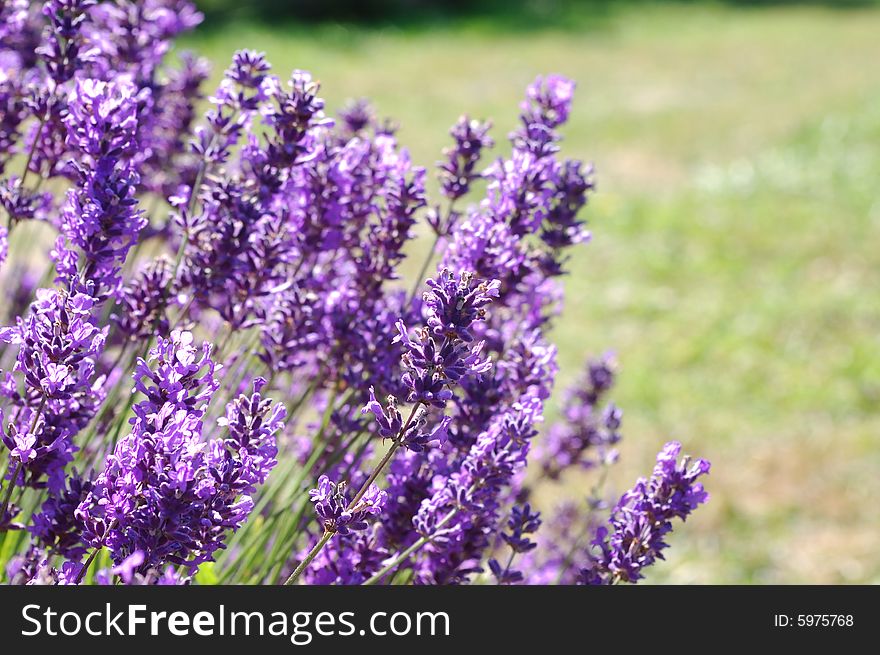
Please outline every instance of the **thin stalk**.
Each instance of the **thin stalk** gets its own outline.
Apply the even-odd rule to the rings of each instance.
[[[88,441],[97,434],[98,429],[105,424],[110,429],[112,419],[116,416],[114,412],[119,408],[117,403],[121,392],[120,387],[127,386],[119,382],[111,389],[100,410],[93,419],[92,428],[90,431],[83,430],[80,434],[83,434],[83,446],[89,445]],[[122,413],[127,412],[131,407],[130,401],[127,402]],[[104,437],[110,432],[105,432]]]
[[[326,473],[329,469],[337,464],[348,453],[351,448],[366,432],[366,427],[357,433],[341,448],[337,454],[330,458],[325,467],[321,473]],[[352,459],[342,476],[342,479],[348,479],[353,469],[360,464],[361,460],[371,441],[370,434],[359,446]]]
[[[572,546],[567,552],[559,569],[559,573],[556,578],[554,584],[560,584],[567,570],[573,562],[575,553],[580,549],[583,542],[588,536],[594,532],[596,525],[592,520],[595,509],[596,503],[601,500],[607,480],[609,469],[608,464],[603,461],[600,477],[593,486],[590,493],[589,500],[591,507],[588,519],[585,523],[585,527],[572,542]]]
[[[315,545],[298,566],[284,584],[286,586],[293,585],[309,565],[321,551],[326,544],[335,533],[333,532],[325,531],[320,540]]]
[[[92,550],[88,558],[79,572],[75,580],[75,584],[80,584],[86,573],[97,555],[102,547],[96,547],[92,549]]]
[[[319,444],[314,450],[309,460],[298,477],[294,488],[298,488],[318,459],[328,446],[327,441],[323,437],[335,407],[337,394],[333,393],[328,399],[326,408],[323,415],[321,426],[313,439],[313,443]],[[270,568],[275,565],[278,556],[278,566],[282,568],[287,558],[283,558],[280,544],[287,543],[298,525],[299,517],[297,520],[291,523],[290,528],[278,539],[267,561]],[[298,517],[301,516],[304,506],[302,504]],[[348,395],[343,403],[347,402],[352,395]]]
[[[193,292],[182,308],[178,316],[175,320],[170,329],[172,330],[177,329],[184,320],[188,318],[188,314],[193,303],[195,299],[195,295]]]
[[[320,383],[320,371],[319,373],[304,392],[300,396],[288,409],[288,417],[291,424],[291,432],[297,424],[299,418],[298,414],[300,409],[309,398],[314,394]]]
[[[436,525],[435,532],[431,535],[425,536],[416,541],[409,547],[403,551],[390,563],[362,584],[365,585],[372,585],[376,584],[386,575],[398,567],[403,562],[420,549],[431,541],[437,536],[436,531],[446,525],[461,509],[457,507],[452,510]]]
[[[406,307],[410,304],[416,296],[419,289],[424,280],[428,268],[434,257],[436,248],[440,239],[440,234],[435,234],[434,240],[428,253],[425,258],[419,271],[415,278],[414,283],[407,298]]]
[[[350,502],[347,509],[352,510],[366,493],[370,486],[378,477],[399,448],[402,440],[422,402],[418,401],[413,407],[409,416],[388,451],[382,459],[374,468],[370,475]],[[312,561],[320,552],[335,532],[326,532],[288,579],[285,585],[293,584]]]
[[[303,494],[295,505],[292,520],[288,523],[292,527],[284,538],[276,541],[273,546],[271,554],[266,563],[258,572],[257,580],[277,580],[281,575],[287,560],[285,554],[290,552],[294,546],[299,533],[298,528],[301,524],[307,508],[311,506],[308,497]],[[279,513],[275,522],[282,522],[285,517],[285,513]]]
[[[5,493],[2,505],[0,509],[0,520],[3,520],[7,511],[15,484],[23,468],[23,463],[19,461],[10,480]]]
[[[408,306],[414,299],[419,288],[423,281],[429,266],[434,257],[436,249],[441,237],[439,233],[435,231],[435,237],[430,249],[427,254],[419,272],[414,280],[414,284],[408,296],[406,305]],[[450,203],[447,209],[446,218],[447,223],[454,210],[454,205],[455,201],[453,199]]]
[[[127,339],[122,345],[118,354],[116,358],[112,364],[108,369],[108,373],[114,371],[122,362],[123,358],[127,353],[128,348],[132,341],[131,339]]]
[[[505,578],[511,567],[516,555],[516,551],[512,550],[504,569],[498,581],[499,585],[504,578]]]
[[[219,346],[214,353],[214,357],[215,361],[222,362],[223,360],[223,354],[225,350],[228,346],[235,332],[236,331],[230,328],[227,332]],[[228,326],[228,322],[226,325]]]
[[[394,440],[388,451],[376,466],[350,503],[348,509],[354,507],[357,503],[365,494],[371,485],[378,477],[401,445],[401,441],[409,428],[412,421],[417,411],[422,404],[422,401],[418,401],[413,407],[407,420]]]

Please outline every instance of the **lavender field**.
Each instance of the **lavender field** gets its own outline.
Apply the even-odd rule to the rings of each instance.
[[[879,9],[686,3],[570,7],[563,20],[522,24],[477,14],[426,21],[226,20],[207,3],[201,25],[186,2],[144,2],[172,13],[121,11],[128,3],[49,2],[46,16],[5,2],[0,53],[0,189],[5,247],[0,358],[3,427],[0,553],[4,583],[315,583],[880,583],[878,496],[880,369],[880,259],[880,81],[872,64],[880,58]]]

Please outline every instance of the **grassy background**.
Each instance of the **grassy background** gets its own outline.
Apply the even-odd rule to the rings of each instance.
[[[555,335],[561,349],[562,384],[572,379],[586,355],[614,349],[623,369],[614,398],[625,410],[625,441],[613,481],[619,489],[650,468],[655,453],[668,437],[680,438],[688,451],[712,459],[711,503],[673,536],[671,556],[648,577],[652,582],[880,582],[880,441],[880,293],[880,11],[865,6],[840,10],[824,6],[745,7],[733,2],[714,6],[588,3],[553,21],[492,20],[492,16],[364,27],[213,19],[185,44],[217,61],[218,74],[237,47],[264,49],[280,75],[296,67],[313,71],[332,110],[349,97],[372,97],[379,112],[401,122],[400,137],[420,163],[431,166],[447,141],[446,130],[462,112],[495,119],[498,142],[512,129],[523,88],[537,73],[555,71],[577,78],[579,89],[571,125],[566,129],[565,154],[595,162],[599,190],[587,212],[596,238],[574,256],[566,283],[567,309]],[[579,493],[583,481],[570,479],[565,492]]]

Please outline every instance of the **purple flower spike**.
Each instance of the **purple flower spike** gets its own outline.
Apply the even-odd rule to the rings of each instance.
[[[708,500],[708,494],[697,480],[710,471],[710,464],[705,460],[685,457],[679,462],[681,443],[669,442],[660,453],[651,478],[639,480],[633,488],[622,496],[613,510],[607,526],[598,528],[593,543],[596,551],[589,564],[581,573],[579,580],[584,584],[613,584],[617,582],[635,582],[643,577],[643,570],[659,559],[663,559],[663,552],[668,546],[664,539],[672,530],[672,520],[677,517],[683,521],[701,504]]]
[[[513,506],[508,523],[509,532],[502,532],[501,536],[514,553],[520,554],[529,552],[535,548],[537,544],[524,535],[535,533],[541,525],[540,512],[532,512],[531,506],[527,503],[521,506]]]
[[[362,531],[368,527],[367,518],[371,516],[378,516],[381,512],[387,499],[387,494],[374,484],[369,487],[367,491],[354,507],[349,509],[350,502],[346,492],[346,482],[335,483],[326,475],[322,475],[318,481],[318,486],[309,492],[309,498],[313,502],[317,514],[325,531],[343,536],[347,535],[352,531]]]
[[[78,80],[68,100],[68,115],[65,119],[68,145],[80,152],[89,156],[96,162],[106,157],[118,158],[130,154],[135,146],[135,136],[138,125],[136,97],[137,89],[131,81],[124,78],[113,83],[92,79]]]
[[[442,417],[439,423],[429,432],[424,431],[427,424],[427,412],[423,407],[419,407],[412,416],[407,425],[405,430],[402,416],[397,407],[397,399],[393,396],[388,396],[386,408],[382,407],[375,398],[372,386],[370,392],[370,400],[361,410],[362,414],[373,412],[378,429],[378,433],[382,438],[399,439],[399,444],[414,452],[421,452],[431,445],[442,445],[447,440],[450,417]]]
[[[500,295],[500,282],[496,280],[475,285],[472,274],[465,272],[457,276],[448,269],[443,269],[435,280],[430,278],[426,283],[430,291],[425,294],[424,301],[428,314],[427,324],[437,336],[469,342],[473,341],[474,337],[469,328],[475,321],[485,319],[485,307]]]
[[[527,98],[521,107],[525,119],[531,123],[540,123],[552,129],[564,123],[568,120],[575,89],[575,82],[561,75],[552,74],[545,76],[539,76],[527,90]]]
[[[207,441],[202,438],[204,412],[220,384],[214,374],[219,368],[209,359],[210,346],[196,347],[190,332],[173,331],[171,339],[160,339],[146,360],[140,360],[135,374],[136,386],[147,398],[135,405],[132,433],[119,442],[75,515],[84,524],[83,539],[92,547],[106,546],[119,566],[129,554],[141,550],[145,560],[135,568],[140,575],[168,564],[181,564],[195,571],[201,563],[212,560],[214,551],[224,548],[226,533],[243,525],[254,505],[250,495],[265,480],[275,463],[277,450],[274,434],[283,428],[284,409],[261,396],[265,380],[254,380],[252,396],[241,395],[227,406],[226,418],[219,423],[230,432],[226,438]]]
[[[65,120],[68,146],[79,155],[74,167],[79,183],[77,189],[70,191],[62,213],[61,230],[53,255],[60,279],[75,277],[95,284],[93,295],[101,299],[117,291],[121,267],[147,221],[137,207],[136,189],[140,180],[130,160],[137,146],[135,137],[138,126],[137,108],[138,104],[137,90],[130,80],[107,82],[91,79],[78,80],[68,102],[69,112]]]
[[[484,149],[490,148],[495,144],[488,133],[492,123],[472,120],[463,115],[449,132],[456,144],[452,147],[444,150],[445,160],[438,164],[442,193],[451,200],[455,200],[467,194],[474,180],[480,177],[476,169]]]
[[[44,4],[42,12],[48,21],[46,32],[46,42],[36,51],[44,60],[51,77],[56,83],[61,84],[71,79],[77,67],[82,62],[94,58],[95,51],[81,49],[83,40],[81,34],[83,24],[88,20],[88,10],[96,4],[96,0],[50,0]]]
[[[606,397],[615,380],[616,362],[610,354],[600,359],[588,362],[586,370],[579,380],[567,391],[562,408],[563,421],[552,425],[542,446],[540,460],[544,475],[555,480],[560,478],[564,471],[574,467],[592,468],[603,463],[610,463],[616,460],[617,453],[614,447],[620,440],[621,410],[611,402],[602,409],[600,404]]]

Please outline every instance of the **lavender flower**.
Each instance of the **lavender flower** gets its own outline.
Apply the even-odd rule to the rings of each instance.
[[[183,564],[193,571],[223,548],[227,531],[239,528],[254,506],[249,494],[264,481],[275,462],[275,434],[282,426],[284,410],[261,398],[262,379],[254,382],[254,395],[231,402],[223,425],[229,426],[229,437],[205,442],[202,438],[204,412],[220,382],[213,376],[217,368],[209,357],[210,348],[205,347],[199,360],[190,333],[175,331],[170,340],[160,340],[147,361],[140,360],[136,374],[136,386],[147,398],[136,405],[132,433],[119,442],[75,516],[84,523],[83,539],[92,547],[107,546],[118,565],[137,550],[145,553],[138,572],[170,564]]]
[[[353,531],[365,530],[368,526],[367,519],[371,516],[378,516],[381,512],[387,498],[387,494],[375,485],[371,485],[361,499],[352,507],[346,492],[346,484],[332,482],[328,476],[324,475],[319,478],[317,487],[309,492],[309,497],[313,504],[325,532],[342,535],[346,535]]]
[[[85,553],[85,548],[80,539],[81,525],[75,515],[75,511],[91,489],[93,483],[86,477],[81,476],[74,470],[63,488],[53,493],[43,504],[40,511],[34,514],[30,532],[45,549],[77,562]]]
[[[306,572],[304,579],[310,585],[360,585],[381,569],[383,560],[391,554],[378,543],[375,532],[380,528],[379,522],[374,522],[367,529],[336,536],[318,556]]]
[[[568,390],[562,411],[564,420],[553,425],[549,430],[542,448],[540,460],[544,475],[556,481],[565,470],[573,467],[590,468],[600,464],[613,462],[618,455],[613,447],[620,439],[619,429],[623,413],[612,403],[600,410],[599,404],[614,383],[616,363],[609,354],[601,359],[589,362],[583,376]]]
[[[419,330],[416,340],[412,339],[402,321],[397,322],[398,336],[395,340],[401,342],[405,348],[403,363],[406,370],[402,380],[409,389],[408,400],[442,408],[454,396],[450,386],[468,375],[479,375],[491,369],[491,363],[481,357],[483,342],[472,345],[473,337],[469,329],[473,322],[483,316],[483,307],[498,295],[499,282],[495,281],[475,285],[471,274],[463,273],[457,276],[444,269],[437,280],[428,282],[431,291],[425,294],[428,329]]]
[[[14,70],[7,70],[5,63],[0,60],[0,174],[2,174],[8,161],[14,154],[15,145],[20,137],[20,129],[27,116],[26,110],[25,91],[22,87],[22,81],[18,80]],[[8,36],[0,34],[0,39],[7,40]],[[0,17],[0,25],[7,24],[2,22]]]
[[[401,412],[397,409],[397,400],[393,395],[388,396],[386,405],[384,409],[376,399],[372,386],[369,391],[370,401],[360,411],[365,414],[370,411],[374,415],[378,429],[378,435],[384,439],[399,439],[399,444],[414,452],[421,452],[430,444],[440,445],[446,440],[450,419],[444,416],[431,432],[424,431],[427,421],[427,411],[422,407],[417,408],[413,415],[405,426]]]
[[[613,510],[607,526],[599,527],[592,543],[596,550],[589,565],[581,572],[580,582],[584,584],[613,584],[619,582],[634,582],[642,578],[644,569],[663,557],[663,552],[669,545],[663,540],[672,529],[672,520],[677,517],[683,521],[701,504],[707,501],[708,494],[697,480],[711,469],[709,462],[699,459],[692,462],[687,456],[678,462],[682,444],[670,441],[660,453],[651,478],[639,480],[633,488],[622,496]]]
[[[421,535],[432,537],[425,555],[416,566],[416,576],[425,583],[446,584],[466,582],[472,574],[482,570],[479,564],[480,557],[490,544],[489,536],[497,530],[502,493],[526,464],[531,440],[536,434],[535,426],[542,420],[542,404],[537,398],[526,397],[506,411],[499,412],[495,419],[460,462],[443,481],[431,497],[423,501],[412,523]],[[456,512],[451,522],[444,525],[443,521],[451,512]]]
[[[62,236],[56,244],[55,258],[59,276],[94,280],[99,296],[115,292],[119,284],[119,271],[146,220],[137,209],[137,201],[134,194],[139,178],[125,158],[132,154],[137,126],[135,88],[129,83],[106,83],[89,79],[79,81],[71,96],[67,121],[69,145],[83,156],[90,166],[78,165],[80,184],[78,191],[69,194],[62,221]],[[81,253],[82,263],[69,249],[75,245]]]
[[[553,74],[545,76],[539,76],[527,90],[527,99],[521,105],[525,122],[545,125],[549,128],[555,128],[567,121],[568,119],[575,88],[574,82],[560,75]]]
[[[172,264],[167,258],[161,257],[148,263],[129,284],[120,290],[118,311],[112,317],[119,331],[130,339],[134,340],[147,338],[156,332],[163,334],[168,333],[169,323],[165,313],[169,303],[173,269]]]
[[[86,294],[40,289],[27,317],[17,327],[0,329],[0,340],[17,345],[18,353],[14,370],[24,376],[25,388],[23,394],[10,389],[8,395],[21,409],[3,432],[3,441],[12,452],[20,474],[29,476],[28,485],[38,485],[46,475],[54,488],[64,484],[59,478],[60,470],[71,458],[74,448],[71,439],[82,426],[83,416],[100,397],[94,386],[96,381],[95,368],[97,359],[103,349],[107,331],[96,327],[92,313],[96,300]],[[12,483],[18,482],[13,475]]]
[[[193,29],[204,19],[189,0],[116,0],[112,2],[101,2],[89,12],[89,21],[84,27],[85,36],[97,46],[98,53],[94,57],[90,72],[99,72],[103,78],[110,78],[114,74],[129,74],[139,86],[157,88],[161,86],[158,79],[158,70],[166,53],[173,47],[173,39],[184,32]]]
[[[521,506],[514,506],[511,510],[511,514],[508,523],[509,532],[502,532],[501,536],[514,553],[520,554],[529,552],[538,545],[523,535],[535,533],[541,525],[540,512],[532,512],[530,504],[526,503]]]
[[[431,291],[425,295],[424,302],[428,315],[427,323],[435,335],[452,340],[459,340],[471,343],[475,338],[469,329],[475,321],[484,319],[486,306],[499,296],[500,281],[496,280],[474,286],[471,273],[463,273],[459,276],[454,275],[447,269],[443,269],[436,280],[430,279],[426,282]]]
[[[88,10],[96,4],[96,0],[50,0],[44,4],[42,12],[48,20],[44,44],[36,51],[42,57],[50,76],[58,85],[71,79],[79,63],[94,57],[94,51],[82,50],[81,29],[88,16]]]
[[[50,214],[53,206],[53,198],[51,194],[28,190],[22,187],[22,178],[15,176],[9,179],[0,181],[0,204],[9,217],[11,227],[21,221],[37,220],[46,220]],[[9,229],[4,228],[6,236],[8,242]]]
[[[375,123],[375,119],[374,112],[368,100],[362,98],[350,101],[338,112],[340,123],[345,129],[344,136],[348,138],[359,134]]]
[[[310,74],[304,71],[294,71],[288,85],[289,91],[283,90],[276,80],[269,80],[267,95],[271,102],[263,108],[262,113],[267,125],[272,128],[275,136],[270,139],[267,149],[270,161],[277,166],[290,166],[300,158],[309,154],[314,147],[308,137],[314,128],[332,125],[332,121],[323,116],[324,102],[317,94],[320,88],[319,84],[313,80]]]
[[[276,458],[278,451],[274,435],[283,429],[286,411],[281,403],[273,404],[272,400],[262,396],[261,392],[267,384],[264,378],[256,378],[253,382],[253,391],[251,395],[240,394],[236,399],[227,404],[225,416],[218,421],[219,425],[227,427],[229,432],[223,443],[230,452],[240,457],[244,465],[240,468],[238,483],[245,493],[253,493],[257,487],[265,482],[271,471],[277,464]]]
[[[109,83],[93,79],[79,80],[70,95],[68,106],[68,114],[64,121],[68,131],[67,141],[69,145],[96,163],[105,158],[118,158],[130,155],[135,144],[135,137],[138,123],[135,85],[123,78],[122,81]]]
[[[181,62],[180,67],[169,71],[162,84],[153,83],[149,111],[142,111],[139,122],[138,137],[140,151],[139,162],[140,183],[142,187],[165,198],[172,196],[180,187],[194,185],[198,172],[198,165],[188,147],[194,131],[197,105],[204,99],[202,86],[210,74],[210,65],[206,60],[185,52],[180,55]],[[168,227],[166,223],[160,227],[164,235]]]
[[[18,34],[19,46],[16,50],[19,67],[17,74],[27,86],[24,101],[29,113],[38,118],[27,129],[20,150],[27,153],[27,167],[22,176],[22,182],[30,172],[40,173],[47,178],[65,174],[66,165],[64,159],[66,154],[64,117],[67,111],[66,93],[75,75],[95,59],[99,51],[89,44],[84,32],[96,0],[49,0],[42,5],[41,16],[28,16],[25,22],[27,28]],[[31,18],[44,18],[45,24],[34,23],[31,30]],[[11,214],[14,221],[22,220],[23,215]],[[21,184],[18,191],[25,194],[28,190]],[[31,32],[32,39],[23,32]]]
[[[499,561],[493,558],[489,560],[488,565],[491,572],[499,584],[514,584],[522,582],[524,578],[522,571],[512,568],[515,555],[527,553],[538,546],[527,535],[537,531],[541,525],[540,512],[532,513],[530,504],[526,503],[522,506],[514,506],[511,511],[511,515],[508,521],[509,532],[501,532],[501,536],[510,548],[511,552],[506,564],[502,566]]]
[[[211,345],[205,341],[199,349],[194,344],[194,338],[191,332],[175,330],[169,339],[160,339],[155,347],[151,349],[147,359],[138,359],[134,377],[136,390],[144,395],[145,399],[135,405],[133,409],[137,419],[147,425],[150,421],[161,420],[159,413],[168,405],[166,413],[182,410],[199,420],[204,414],[206,406],[219,386],[215,374],[220,368],[211,358]]]
[[[444,150],[445,160],[438,165],[442,193],[453,201],[467,194],[474,180],[479,178],[479,174],[475,169],[481,157],[483,149],[491,148],[494,144],[493,140],[488,135],[491,123],[472,120],[463,115],[449,131],[455,142],[455,146]]]

